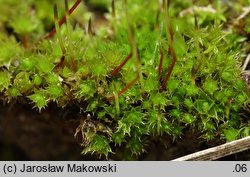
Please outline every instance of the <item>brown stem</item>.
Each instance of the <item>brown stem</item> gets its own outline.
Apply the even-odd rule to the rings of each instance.
[[[128,61],[128,60],[132,58],[132,52],[130,52],[123,62],[117,67],[115,68],[111,74],[111,77],[114,77],[120,70]]]
[[[164,55],[161,45],[160,48],[160,62],[158,68],[158,78],[160,82],[162,79],[162,67],[163,63]]]
[[[175,65],[177,58],[174,48],[173,43],[174,36],[173,29],[172,30],[171,26],[169,26],[168,31],[169,31],[170,39],[170,44],[169,46],[170,52],[173,58],[172,61],[171,65],[168,72],[165,77],[162,84],[162,89],[166,89],[166,84],[168,80],[169,79]]]
[[[69,15],[70,14],[75,11],[75,10],[78,6],[80,4],[81,0],[77,0],[74,5],[73,5],[69,11]],[[56,32],[56,28],[54,27],[51,32],[50,32],[43,38],[47,39],[52,38]],[[64,24],[66,21],[66,15],[60,20],[59,25],[59,27],[61,27],[63,23]]]
[[[168,80],[169,79],[174,67],[176,62],[176,57],[177,59],[176,54],[173,48],[171,46],[171,52],[173,56],[173,59],[171,65],[167,74],[164,80],[163,79],[162,88],[165,89],[166,88],[166,84]]]
[[[29,48],[28,36],[29,35],[25,34],[20,37],[21,43],[24,47],[25,48]]]
[[[93,36],[92,23],[91,17],[90,16],[88,23],[88,34],[89,36]]]
[[[116,15],[115,6],[115,0],[112,0],[112,5],[111,3],[112,9],[112,16],[114,19]]]
[[[194,11],[194,6],[195,4],[194,0],[192,0],[193,7],[192,7],[194,18],[195,29],[197,30],[198,28],[198,19],[195,9]]]
[[[57,6],[55,3],[54,8],[54,14],[55,28],[58,32],[57,34],[59,42],[60,47],[62,51],[63,56],[61,57],[60,61],[56,66],[56,68],[63,67],[64,67],[64,62],[66,53],[66,49],[63,42],[62,37],[59,30],[59,26],[58,13]]]
[[[60,58],[60,62],[56,64],[55,68],[56,70],[60,68],[63,68],[65,65],[65,55],[64,55]]]
[[[65,17],[67,30],[67,35],[69,39],[69,51],[71,59],[71,66],[74,71],[78,70],[77,69],[76,61],[75,60],[74,53],[72,48],[73,44],[72,46],[71,33],[71,28],[69,20],[69,15],[70,15],[69,13],[68,0],[65,0],[65,15],[66,13]]]
[[[138,80],[139,79],[139,75],[136,75],[138,76],[129,83],[120,91],[119,91],[117,95],[120,96],[121,95],[134,85]],[[107,98],[110,102],[111,101],[115,99],[115,96],[111,96]]]

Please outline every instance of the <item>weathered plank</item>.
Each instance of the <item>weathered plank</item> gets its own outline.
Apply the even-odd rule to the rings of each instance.
[[[240,152],[250,149],[250,136],[244,138],[230,142],[224,144],[211,148],[194,153],[188,155],[172,160],[173,161],[205,161],[216,160],[220,158]]]

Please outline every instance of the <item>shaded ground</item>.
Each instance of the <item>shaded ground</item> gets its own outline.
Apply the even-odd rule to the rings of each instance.
[[[20,105],[1,105],[0,110],[0,159],[3,160],[69,160],[84,160],[88,158],[81,155],[81,148],[78,143],[73,137],[75,129],[78,125],[76,120],[69,116],[74,115],[74,112],[58,111],[52,104],[48,110],[40,114],[30,108],[31,107]]]

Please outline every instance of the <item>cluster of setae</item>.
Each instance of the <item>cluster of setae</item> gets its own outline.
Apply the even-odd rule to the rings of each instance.
[[[14,0],[10,1],[3,0],[3,6],[10,7],[16,7],[22,10],[22,15],[15,15],[11,9],[7,11],[1,11],[0,22],[0,86],[1,100],[12,102],[32,103],[40,112],[52,102],[63,108],[72,104],[81,110],[80,124],[76,130],[75,136],[80,136],[83,153],[95,153],[107,156],[111,153],[115,153],[123,149],[124,153],[138,155],[145,150],[152,137],[169,136],[175,139],[182,136],[184,130],[191,129],[200,134],[203,139],[209,140],[220,138],[230,141],[250,134],[250,124],[246,114],[246,110],[249,103],[249,94],[246,85],[241,76],[239,48],[231,33],[223,31],[222,23],[226,20],[223,15],[220,3],[215,3],[215,12],[207,10],[205,15],[197,10],[180,14],[181,10],[194,5],[186,2],[176,1],[146,1],[142,0],[126,1],[112,1],[108,10],[107,16],[108,24],[94,29],[91,19],[83,21],[89,25],[83,30],[84,22],[78,23],[80,17],[71,16],[71,13],[85,13],[77,9],[82,0],[76,0],[69,9],[68,0],[63,5],[58,1],[59,7],[66,10],[58,12],[58,6],[54,5],[54,18],[46,12],[47,8],[52,9],[49,1],[42,1],[40,9],[37,1],[28,1],[20,4]],[[56,27],[43,38],[37,37],[52,26]]]

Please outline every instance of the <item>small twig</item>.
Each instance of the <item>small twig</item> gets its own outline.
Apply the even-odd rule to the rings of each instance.
[[[250,60],[250,52],[247,56],[243,66],[242,67],[242,71],[245,71],[247,67]]]
[[[215,147],[204,150],[185,156],[172,160],[173,161],[207,161],[216,160],[223,157],[234,154],[250,149],[250,136],[244,138],[220,145]]]
[[[250,12],[250,7],[244,7],[243,9],[243,13],[235,20],[239,21],[247,16]]]

